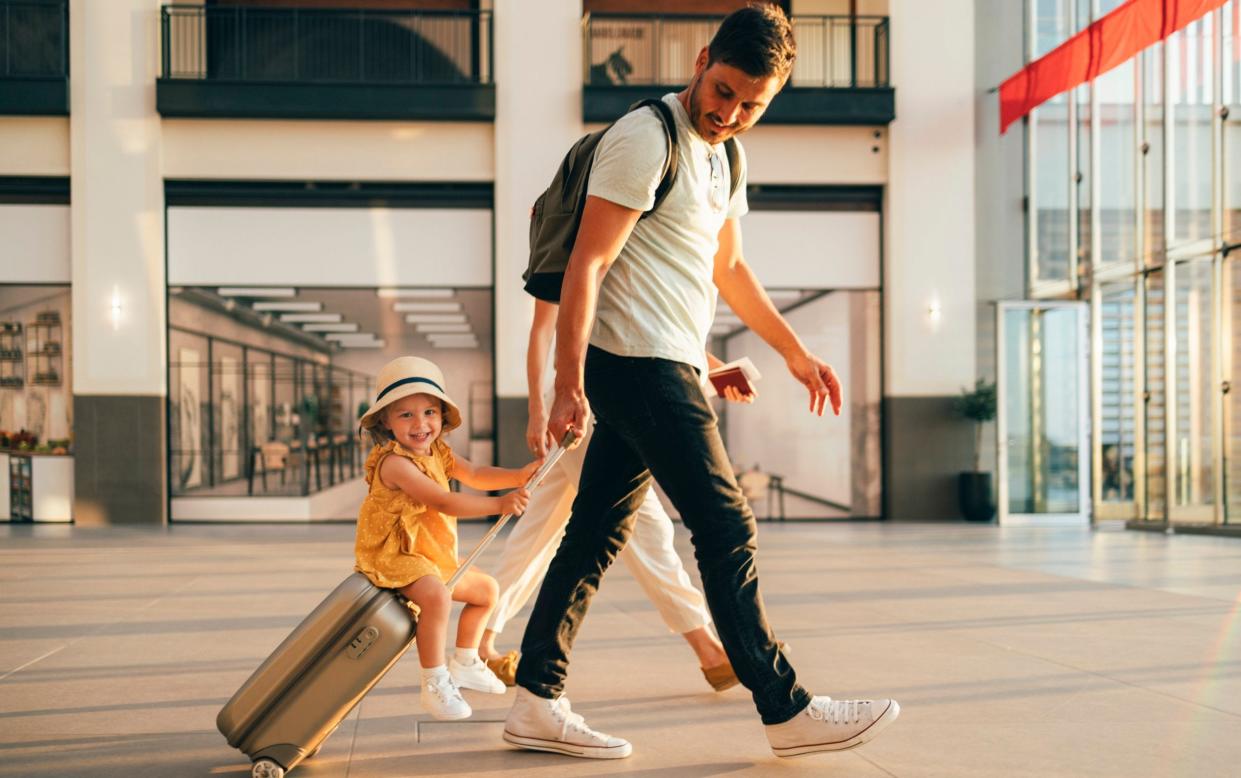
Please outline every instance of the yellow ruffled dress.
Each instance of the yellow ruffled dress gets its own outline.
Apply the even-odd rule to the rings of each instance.
[[[427,575],[436,575],[444,582],[455,572],[458,562],[456,519],[418,502],[401,490],[387,487],[378,474],[382,463],[387,456],[403,456],[447,491],[455,460],[450,447],[441,439],[434,442],[431,455],[414,454],[393,440],[374,447],[365,464],[365,477],[370,489],[360,508],[355,543],[356,570],[366,575],[378,587],[399,589]]]

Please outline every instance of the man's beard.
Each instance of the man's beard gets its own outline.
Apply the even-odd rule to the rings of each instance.
[[[689,87],[689,112],[692,124],[696,132],[705,140],[711,137],[716,138],[711,143],[719,143],[737,134],[740,129],[735,125],[719,130],[720,134],[715,137],[716,127],[715,123],[705,116],[702,110],[699,92],[702,85],[702,77],[697,75]]]

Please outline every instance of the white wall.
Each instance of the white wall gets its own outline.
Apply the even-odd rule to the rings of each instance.
[[[408,285],[463,287],[486,287],[492,284],[491,241],[491,212],[483,209],[243,208],[205,207],[176,207],[168,209],[168,251],[169,283],[183,285],[235,284],[374,287]]]
[[[747,156],[749,182],[763,184],[859,184],[880,185],[888,180],[888,133],[886,128],[874,127],[769,125],[760,123],[740,137]]]
[[[70,167],[69,119],[61,117],[0,116],[0,175],[13,176],[68,176]]]
[[[765,287],[792,289],[830,289],[877,288],[880,283],[880,218],[876,213],[815,211],[754,211],[742,218],[745,259]]]
[[[155,83],[159,54],[158,0],[111,0],[107,3],[71,0],[69,17],[71,45],[70,115],[72,231],[72,254],[75,390],[79,394],[166,395],[165,350],[164,202],[161,169],[159,118],[155,111]]]
[[[973,41],[974,7],[970,0],[892,0],[892,75],[896,90],[896,119],[890,127],[890,181],[887,199],[885,277],[886,396],[927,396],[953,394],[973,382],[975,371],[974,53],[971,45],[963,44],[945,56],[944,40]],[[936,305],[938,318],[929,311]]]
[[[500,398],[523,397],[527,394],[524,365],[528,331],[533,309],[531,300],[521,288],[520,278],[528,259],[529,211],[538,195],[545,189],[568,148],[583,133],[581,117],[582,69],[581,4],[556,0],[523,0],[520,12],[512,2],[493,16],[497,107],[495,126],[496,321],[504,326],[496,326],[496,392]]]
[[[164,155],[162,173],[169,178],[421,181],[491,181],[494,176],[494,127],[484,122],[311,121],[172,119],[163,121]]]
[[[68,283],[70,279],[70,210],[68,206],[56,205],[0,205],[0,283],[40,284],[45,283]]]

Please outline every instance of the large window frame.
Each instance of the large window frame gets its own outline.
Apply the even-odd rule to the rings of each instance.
[[[1091,424],[1096,433],[1091,443],[1093,513],[1095,521],[1125,519],[1140,525],[1241,525],[1241,490],[1227,469],[1241,454],[1230,455],[1233,430],[1241,421],[1229,417],[1234,326],[1241,326],[1241,308],[1234,312],[1231,295],[1241,243],[1241,227],[1234,228],[1232,187],[1241,192],[1241,173],[1228,170],[1230,159],[1241,156],[1241,148],[1230,148],[1226,127],[1238,128],[1233,146],[1241,146],[1240,117],[1229,117],[1225,86],[1231,104],[1241,101],[1241,69],[1225,74],[1227,48],[1241,45],[1231,39],[1231,22],[1241,0],[1231,0],[1180,38],[1150,47],[1124,66],[1133,68],[1133,148],[1124,152],[1133,168],[1133,194],[1122,193],[1122,203],[1132,201],[1135,234],[1118,251],[1102,245],[1103,182],[1116,159],[1104,168],[1100,152],[1102,119],[1099,88],[1092,82],[1088,101],[1082,104],[1079,93],[1065,94],[1069,236],[1069,278],[1047,279],[1038,239],[1041,182],[1036,176],[1040,127],[1036,113],[1027,122],[1027,299],[1085,299],[1091,306]],[[1104,322],[1104,295],[1132,283],[1132,332],[1123,335],[1133,346],[1132,381],[1126,372],[1124,392],[1132,392],[1133,422],[1132,499],[1104,501],[1103,398],[1104,325],[1115,338],[1115,321]],[[1208,288],[1201,272],[1210,267],[1210,304],[1195,327],[1212,327],[1208,343],[1192,339],[1196,352],[1194,396],[1178,397],[1177,391],[1190,385],[1176,374],[1178,348],[1185,350],[1186,332],[1178,332],[1177,305],[1193,266],[1200,296]],[[1187,149],[1177,147],[1189,130],[1200,134],[1194,139],[1195,170],[1209,176],[1210,204],[1201,203],[1206,180],[1200,180],[1192,218],[1206,220],[1200,212],[1209,207],[1209,235],[1177,228],[1177,185]],[[1177,505],[1177,464],[1186,445],[1195,446],[1198,465],[1210,469],[1211,482],[1193,504]],[[1175,104],[1180,66],[1174,55],[1185,44],[1194,58],[1190,65],[1200,92]],[[1061,7],[1078,26],[1088,22],[1082,4],[1091,8],[1090,20],[1115,8],[1108,0],[1065,0]],[[1193,402],[1207,432],[1198,432],[1188,444],[1177,437],[1178,407]],[[1036,1],[1027,3],[1027,60],[1038,54]],[[1209,167],[1202,171],[1205,108],[1195,108],[1210,97]],[[1163,435],[1162,463],[1148,456],[1150,434]],[[1086,191],[1078,192],[1078,160],[1087,165]],[[1148,306],[1163,306],[1160,320],[1148,321]],[[1149,289],[1152,282],[1158,284],[1163,300],[1152,300]],[[1082,127],[1078,114],[1088,106],[1091,115]],[[1147,407],[1162,394],[1162,408]],[[1236,510],[1229,505],[1229,491],[1235,492]],[[1115,365],[1108,365],[1110,380],[1116,379]]]

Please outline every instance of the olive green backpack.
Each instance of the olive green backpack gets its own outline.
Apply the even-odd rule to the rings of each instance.
[[[589,177],[596,148],[610,126],[585,135],[571,147],[546,190],[536,201],[531,211],[529,263],[523,277],[526,292],[539,299],[558,304],[564,275],[576,237],[587,195]],[[658,208],[671,190],[677,172],[679,151],[675,119],[669,106],[660,99],[645,99],[630,106],[629,112],[649,107],[659,116],[664,127],[668,146],[668,155],[652,207],[639,218],[646,218]],[[730,170],[730,200],[740,183],[742,164],[736,142],[732,137],[724,142]]]

